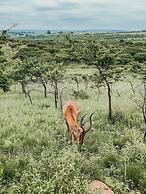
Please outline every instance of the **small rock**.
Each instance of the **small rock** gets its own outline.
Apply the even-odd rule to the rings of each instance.
[[[88,185],[86,188],[85,193],[88,194],[114,194],[114,192],[104,183],[100,181],[96,180],[94,181],[89,184]]]

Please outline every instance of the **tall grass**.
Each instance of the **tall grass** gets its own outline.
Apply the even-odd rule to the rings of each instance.
[[[130,87],[127,82],[120,82],[113,85],[113,124],[107,122],[107,101],[106,90],[102,90],[101,96],[98,101],[94,89],[89,88],[85,91],[89,95],[89,99],[76,99],[81,108],[81,115],[85,113],[89,113],[96,111],[93,120],[93,129],[85,137],[85,141],[83,146],[73,145],[66,144],[66,128],[60,110],[55,110],[53,101],[53,97],[50,94],[45,100],[42,93],[35,91],[32,93],[33,105],[30,105],[28,100],[22,95],[18,86],[6,94],[0,93],[0,193],[6,194],[7,193],[56,193],[60,194],[65,193],[78,194],[82,194],[88,182],[97,179],[104,181],[118,194],[125,194],[129,193],[133,194],[146,192],[146,145],[143,141],[143,125],[142,116],[134,103],[129,99],[132,93]],[[74,84],[70,85],[65,81],[64,86],[68,88],[63,95],[63,102],[73,98],[72,89],[76,88]],[[84,84],[81,82],[80,89],[84,90]],[[85,121],[88,126],[88,116]],[[117,90],[121,94],[117,97]]]

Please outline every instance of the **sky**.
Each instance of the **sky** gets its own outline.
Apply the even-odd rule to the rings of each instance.
[[[16,28],[21,29],[60,30],[66,29],[73,30],[101,29],[127,30],[141,30],[146,29],[146,0],[0,0],[0,29],[6,28],[16,23],[18,24]]]

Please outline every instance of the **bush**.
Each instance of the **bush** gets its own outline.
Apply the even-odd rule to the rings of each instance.
[[[146,192],[146,174],[144,174],[143,179],[141,181],[141,185],[140,186],[142,191],[145,192]]]
[[[17,164],[19,168],[22,163],[23,173],[21,168],[21,173],[17,172],[17,177],[15,173],[15,169],[11,163],[5,166],[3,176],[6,179],[11,178],[9,179],[15,178],[15,181],[8,187],[6,191],[11,191],[11,193],[35,193],[33,194],[42,193],[55,193],[60,194],[65,193],[78,194],[83,193],[87,182],[86,178],[80,169],[81,165],[80,163],[82,155],[78,151],[75,146],[70,148],[64,149],[58,153],[51,153],[47,150],[43,151],[38,159],[30,156],[27,161],[27,167],[26,165],[26,161],[18,160]],[[19,173],[19,179],[17,178]]]
[[[7,76],[5,75],[0,71],[0,90],[1,88],[4,92],[8,92],[10,89],[10,82]]]
[[[95,179],[102,180],[103,178],[102,170],[100,164],[100,156],[92,156],[88,159],[87,159],[82,163],[81,170],[84,174],[88,174],[90,177],[90,179],[95,180]]]
[[[16,167],[13,161],[12,160],[8,160],[8,159],[4,161],[1,163],[1,178],[3,183],[4,181],[4,183],[12,181],[15,176],[16,172]]]
[[[139,187],[140,184],[142,179],[143,179],[142,168],[136,165],[130,165],[126,167],[126,177],[130,184],[130,187],[132,185],[131,182],[132,180],[133,186]]]
[[[105,157],[103,161],[103,163],[106,168],[109,168],[113,166],[118,167],[119,161],[118,156],[119,158],[119,156],[112,153],[110,154],[109,154],[106,156]]]
[[[88,99],[89,97],[89,96],[86,91],[82,90],[78,91],[73,91],[73,95],[75,98],[76,99]]]

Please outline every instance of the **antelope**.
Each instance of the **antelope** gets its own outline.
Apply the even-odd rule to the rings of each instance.
[[[65,122],[67,126],[67,140],[69,144],[70,140],[69,142],[70,138],[70,129],[71,127],[72,139],[72,143],[74,144],[75,137],[77,139],[78,143],[79,144],[83,144],[85,134],[89,131],[90,131],[90,130],[92,126],[92,120],[93,112],[90,116],[90,125],[88,129],[86,130],[85,131],[83,121],[85,117],[88,114],[83,115],[80,122],[80,126],[77,121],[80,111],[80,109],[78,105],[75,101],[68,101],[63,107],[63,113]]]

